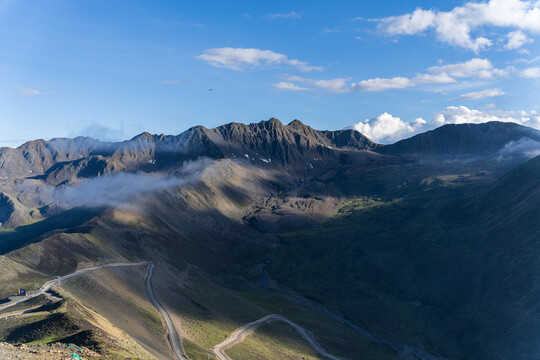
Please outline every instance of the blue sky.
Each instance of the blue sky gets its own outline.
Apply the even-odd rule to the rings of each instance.
[[[540,1],[495,0],[472,3],[467,1],[337,1],[124,1],[0,0],[0,146],[16,146],[30,139],[86,135],[108,140],[126,139],[142,132],[177,134],[198,123],[211,128],[232,121],[248,123],[276,117],[286,123],[298,119],[317,129],[339,129],[353,127],[378,142],[391,142],[446,123],[481,122],[493,120],[512,121],[540,128]]]

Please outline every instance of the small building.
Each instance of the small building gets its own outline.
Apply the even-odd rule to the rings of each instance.
[[[17,295],[22,296],[27,296],[27,293],[25,289],[23,289],[19,288],[17,292]]]

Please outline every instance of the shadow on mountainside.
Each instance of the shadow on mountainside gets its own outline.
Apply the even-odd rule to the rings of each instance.
[[[36,223],[17,227],[13,232],[0,233],[0,254],[3,255],[7,253],[21,248],[32,243],[40,241],[47,234],[54,231],[65,229],[70,229],[81,225],[96,216],[102,213],[103,208],[92,208],[78,207],[66,211]]]

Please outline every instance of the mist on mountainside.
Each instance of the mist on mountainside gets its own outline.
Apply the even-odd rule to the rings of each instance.
[[[0,232],[0,249],[7,269],[3,279],[40,283],[39,276],[68,275],[79,269],[106,263],[155,263],[155,294],[182,333],[179,338],[189,359],[212,356],[214,346],[241,325],[275,313],[314,333],[327,352],[339,358],[432,359],[505,359],[511,352],[517,360],[536,355],[534,346],[519,342],[537,324],[528,317],[536,298],[530,293],[538,283],[526,274],[537,269],[526,253],[536,254],[538,187],[532,178],[537,171],[538,157],[532,159],[540,138],[539,131],[508,123],[447,125],[389,145],[374,144],[356,131],[318,131],[298,121],[285,125],[275,118],[255,124],[229,124],[213,129],[196,127],[178,135],[153,135],[144,133],[120,144],[66,139],[25,144],[24,150],[36,156],[29,158],[11,150],[8,154],[17,160],[1,168],[0,203],[4,231]],[[163,348],[161,318],[145,294],[145,270],[127,271],[114,270],[81,276],[65,282],[60,292],[70,305],[65,310],[71,330],[59,333],[57,309],[47,313],[48,335],[93,347],[106,357],[115,347],[105,340],[119,328],[155,357],[167,357],[168,347]],[[252,337],[234,347],[241,359],[244,345],[256,351],[271,346],[265,338]],[[87,305],[112,323],[107,327],[85,323],[94,316],[73,308]],[[47,165],[23,179],[18,176],[19,159],[35,170],[37,163]],[[289,347],[289,354],[311,354],[300,337]],[[278,326],[269,331],[268,338],[289,339],[289,331]],[[1,328],[13,338],[26,328],[14,324]],[[513,336],[492,333],[498,329],[514,329]],[[42,331],[31,332],[28,339],[40,342]],[[41,327],[40,321],[29,318],[29,327]],[[5,296],[16,290],[12,285],[5,289]],[[482,314],[493,320],[486,323]]]
[[[202,172],[213,164],[213,160],[205,158],[187,162],[173,174],[161,173],[119,173],[95,177],[83,180],[74,185],[57,187],[52,189],[52,198],[54,202],[63,203],[70,207],[80,206],[91,207],[105,207],[128,206],[138,196],[160,190],[192,185],[199,180]]]

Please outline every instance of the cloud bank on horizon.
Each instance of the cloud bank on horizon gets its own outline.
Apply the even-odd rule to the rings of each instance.
[[[477,124],[495,121],[502,122],[512,122],[540,130],[540,114],[536,111],[527,112],[523,111],[478,110],[470,109],[465,106],[450,106],[440,112],[436,113],[430,123],[421,118],[417,118],[410,122],[403,121],[399,118],[387,113],[384,113],[375,118],[365,120],[352,125],[352,128],[358,131],[373,141],[378,143],[389,144],[418,134],[437,127],[449,124],[459,124],[470,123]]]

